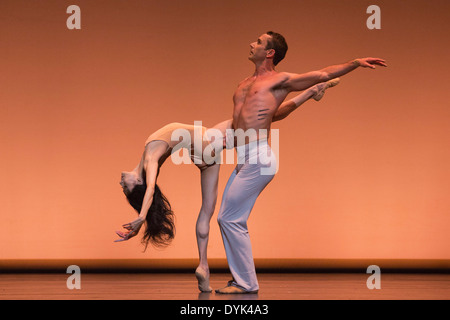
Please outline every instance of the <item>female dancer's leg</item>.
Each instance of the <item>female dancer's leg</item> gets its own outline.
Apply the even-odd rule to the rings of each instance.
[[[214,211],[217,200],[218,190],[218,181],[220,164],[213,164],[215,165],[200,168],[201,172],[201,182],[202,202],[202,206],[199,213],[196,225],[196,230],[197,242],[199,253],[199,265],[197,268],[195,273],[198,281],[199,290],[203,292],[211,292],[212,290],[209,284],[209,279],[210,275],[209,271],[209,267],[207,259],[207,248],[209,237],[210,221]]]

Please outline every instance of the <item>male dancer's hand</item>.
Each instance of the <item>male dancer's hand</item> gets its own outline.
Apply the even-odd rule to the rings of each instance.
[[[386,61],[382,59],[369,57],[367,58],[358,59],[354,60],[358,63],[359,63],[359,66],[363,67],[367,68],[366,67],[370,68],[375,69],[375,65],[377,65],[387,67]]]
[[[138,234],[141,227],[145,221],[145,219],[141,217],[138,217],[137,219],[129,223],[123,225],[122,227],[128,230],[128,232],[126,232],[116,231],[116,234],[122,239],[118,239],[113,242],[118,242],[125,241],[137,235]]]

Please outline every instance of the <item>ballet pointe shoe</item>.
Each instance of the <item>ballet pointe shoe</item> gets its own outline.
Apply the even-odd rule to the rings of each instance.
[[[313,99],[317,101],[321,100],[324,95],[326,90],[339,84],[340,82],[340,78],[336,78],[323,83],[316,85],[318,87],[318,91],[313,97]]]
[[[212,288],[209,285],[209,275],[203,268],[199,267],[198,267],[195,272],[195,275],[198,281],[198,287],[201,292],[209,293],[212,292]]]

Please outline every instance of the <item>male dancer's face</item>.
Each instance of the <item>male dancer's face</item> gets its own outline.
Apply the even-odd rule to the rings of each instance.
[[[263,34],[254,42],[250,44],[250,53],[248,57],[248,59],[254,62],[262,61],[266,58],[267,52],[269,50],[266,49],[268,42],[271,38],[271,36],[267,34]]]

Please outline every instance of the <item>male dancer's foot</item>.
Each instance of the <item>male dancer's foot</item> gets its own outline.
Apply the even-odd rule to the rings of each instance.
[[[317,101],[321,100],[323,96],[325,93],[326,89],[336,86],[340,82],[340,78],[336,78],[326,82],[320,83],[312,87],[315,92],[314,96],[313,94],[313,99]]]
[[[205,268],[200,266],[198,266],[195,272],[195,275],[198,281],[198,287],[201,292],[205,292],[207,293],[212,292],[212,288],[209,285],[209,281],[210,277],[209,268]]]
[[[223,294],[254,294],[258,293],[258,290],[252,291],[246,291],[234,285],[233,286],[234,280],[230,280],[232,281],[229,281],[226,287],[218,289],[215,290],[216,293]]]

